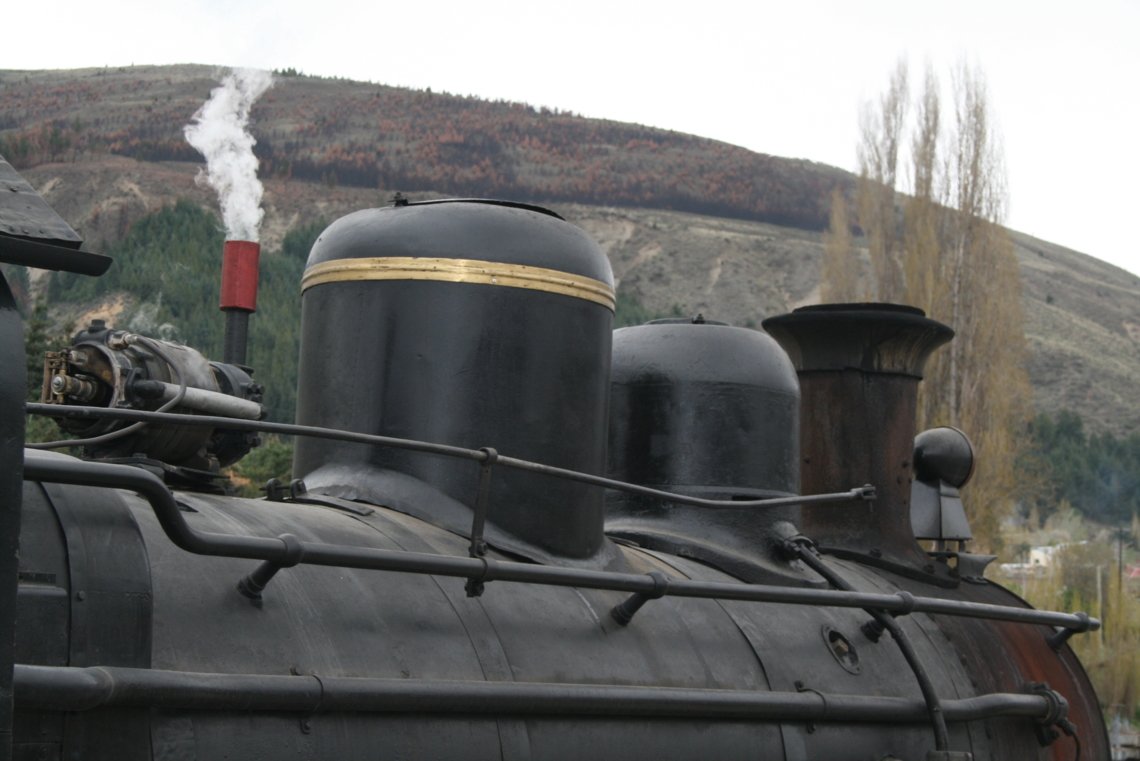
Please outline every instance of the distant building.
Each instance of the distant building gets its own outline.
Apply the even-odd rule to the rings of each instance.
[[[1060,551],[1075,544],[1085,544],[1086,542],[1073,543],[1069,542],[1055,545],[1037,546],[1029,548],[1027,563],[1003,563],[1000,567],[1009,577],[1023,583],[1030,578],[1038,578],[1054,567]],[[1138,575],[1134,578],[1140,578],[1140,566],[1137,566]],[[1133,578],[1130,574],[1129,578]]]
[[[1062,543],[1061,545],[1043,546],[1031,547],[1029,554],[1029,565],[1045,568],[1049,568],[1053,565],[1057,552],[1067,545]]]
[[[1140,757],[1140,735],[1129,721],[1123,720],[1118,716],[1114,716],[1109,726],[1109,734],[1111,747],[1112,761],[1131,761]]]

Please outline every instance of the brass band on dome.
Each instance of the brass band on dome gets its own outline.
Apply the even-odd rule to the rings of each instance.
[[[534,290],[580,298],[599,304],[613,311],[615,307],[615,293],[613,287],[596,279],[546,268],[481,260],[419,257],[370,257],[326,261],[315,265],[305,271],[302,280],[302,291],[324,283],[381,280],[420,280],[494,285]]]

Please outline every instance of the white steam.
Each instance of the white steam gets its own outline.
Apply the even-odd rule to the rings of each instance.
[[[207,159],[207,169],[199,172],[198,181],[208,183],[218,194],[228,239],[258,241],[258,229],[263,213],[260,207],[263,189],[257,177],[258,161],[252,150],[256,142],[247,130],[251,105],[272,85],[272,75],[266,71],[250,69],[235,69],[222,80],[221,86],[214,89],[210,98],[193,117],[194,122],[183,129],[187,141]]]

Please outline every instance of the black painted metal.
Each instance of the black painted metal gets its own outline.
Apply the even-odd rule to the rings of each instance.
[[[487,544],[484,540],[484,533],[490,495],[492,470],[498,458],[497,450],[485,446],[482,450],[486,457],[480,464],[478,484],[473,514],[468,555],[473,558],[483,558],[487,551]],[[478,575],[468,578],[465,588],[468,597],[479,597],[485,589],[486,565],[483,569]]]
[[[663,320],[615,331],[609,436],[609,476],[667,491],[721,500],[748,500],[793,495],[799,492],[799,389],[793,366],[775,341],[763,333],[698,319]],[[748,508],[712,511],[625,491],[607,494],[606,532],[648,547],[699,558],[747,580],[801,582],[805,579],[785,564],[766,561],[774,542],[773,526],[780,521],[798,523],[798,505],[758,512]]]
[[[619,437],[620,479],[602,477],[609,331],[606,306],[572,295],[464,282],[325,282],[306,289],[306,357],[301,409],[317,427],[121,410],[55,410],[48,414],[244,432],[271,431],[303,436],[298,475],[312,474],[313,495],[297,480],[275,503],[169,490],[147,471],[33,452],[27,457],[17,604],[0,603],[0,637],[10,633],[13,608],[21,621],[14,655],[0,646],[0,761],[12,757],[11,688],[16,687],[18,758],[150,759],[155,758],[473,759],[928,758],[1067,759],[1071,744],[1037,750],[1061,728],[1096,757],[1107,757],[1107,742],[1088,678],[1061,635],[1099,627],[1089,616],[1038,611],[981,578],[961,585],[941,557],[924,557],[904,530],[915,383],[926,355],[949,332],[912,309],[842,305],[806,310],[774,321],[805,375],[806,489],[833,493],[797,497],[794,386],[785,360],[754,333],[709,324],[661,326],[676,337],[650,361],[639,355],[616,373],[615,418],[634,424]],[[349,217],[326,232],[311,261],[380,257],[472,260],[544,269],[611,283],[607,261],[584,236],[544,209],[500,202],[406,203]],[[12,542],[9,492],[20,461],[9,440],[22,395],[3,385],[23,375],[18,362],[0,380],[0,542]],[[0,246],[0,259],[96,271],[107,263],[35,236]],[[601,489],[612,489],[632,530],[617,544],[600,531]],[[17,357],[19,318],[0,297],[0,342]],[[810,551],[810,538],[787,547],[802,508],[811,537],[834,547],[826,565]],[[253,393],[249,375],[231,369],[223,385]],[[878,634],[889,630],[900,647],[885,646]]]
[[[80,236],[68,225],[14,168],[8,161],[0,157],[0,189],[3,193],[3,201],[0,205],[0,235],[29,239],[77,250],[83,244]]]
[[[670,490],[729,499],[790,495],[799,492],[799,389],[793,366],[773,339],[757,331],[704,321],[663,320],[614,331],[614,357],[611,378],[610,473],[619,479]],[[661,507],[634,499],[607,505],[610,516]],[[795,520],[797,511],[791,511],[785,519]]]
[[[223,337],[223,362],[232,365],[246,365],[250,312],[242,309],[224,309],[225,317],[225,327]]]
[[[150,567],[145,545],[132,513],[116,491],[85,486],[43,485],[61,528],[66,547],[71,599],[68,633],[68,664],[75,667],[104,666],[148,668],[151,664],[152,598]],[[149,737],[149,724],[145,717],[117,710],[96,720],[81,716],[66,716],[64,757],[112,761],[148,761],[149,755],[138,750]]]
[[[24,356],[23,324],[5,277],[0,273],[0,357],[6,358],[0,364],[0,417],[4,422],[0,429],[0,761],[10,760],[12,751],[12,673],[14,653],[15,623],[22,486],[19,474],[22,462],[24,430],[24,402],[26,378],[24,363],[18,359]]]
[[[473,519],[471,532],[470,557],[478,557],[484,555],[486,551],[486,546],[483,540],[483,533],[489,505],[492,471],[499,455],[495,449],[487,447],[481,449],[485,456],[480,465],[477,493],[473,514]]]
[[[935,749],[939,751],[948,750],[949,738],[943,705],[921,659],[917,655],[907,636],[894,620],[891,614],[873,609],[866,609],[877,625],[889,633],[903,655],[919,686],[931,721],[935,738]],[[854,589],[843,577],[819,558],[809,543],[791,541],[787,545],[797,557],[827,581],[833,588],[850,591]]]
[[[350,677],[461,682],[496,680],[645,688],[638,700],[650,701],[656,688],[781,694],[872,695],[919,701],[899,675],[907,668],[895,649],[862,647],[863,676],[851,676],[833,661],[819,631],[821,623],[856,638],[863,611],[807,606],[735,604],[667,596],[642,608],[632,626],[623,629],[596,619],[621,598],[614,592],[517,585],[471,601],[463,596],[462,581],[421,575],[380,576],[302,565],[281,574],[262,608],[251,607],[232,591],[231,582],[245,562],[223,558],[198,558],[169,544],[146,504],[128,489],[121,492],[146,535],[156,595],[154,665],[158,670],[261,675],[314,674],[321,681]],[[154,755],[165,758],[178,737],[194,736],[197,758],[258,756],[257,744],[273,758],[287,753],[275,743],[302,743],[301,721],[311,722],[313,744],[295,752],[306,757],[367,758],[365,751],[326,744],[334,737],[387,750],[402,748],[406,759],[451,757],[494,758],[503,747],[507,757],[566,758],[584,745],[603,744],[590,755],[599,758],[637,758],[648,750],[660,758],[809,758],[880,757],[889,751],[901,758],[923,758],[930,740],[921,723],[814,722],[814,729],[795,719],[776,725],[751,719],[718,718],[714,727],[699,715],[637,719],[614,706],[613,715],[586,722],[572,714],[522,722],[493,714],[469,720],[499,735],[456,742],[468,725],[463,713],[440,714],[432,728],[451,742],[443,749],[416,734],[415,727],[435,713],[366,714],[323,711],[284,722],[271,711],[150,709]],[[314,541],[379,547],[418,554],[465,554],[468,540],[381,509],[366,517],[312,506],[181,494],[182,516],[200,531],[272,534],[291,530]],[[723,575],[695,564],[683,572],[657,567],[682,581],[740,586]],[[978,695],[952,686],[967,676],[960,669],[939,677],[939,688],[947,697]],[[804,686],[766,684],[761,677],[762,672],[792,673]],[[744,626],[761,637],[754,660],[734,626]],[[953,650],[921,652],[947,669],[957,664]],[[1009,718],[1020,736],[1032,738],[1035,720]],[[804,754],[780,751],[780,738],[804,744]],[[90,722],[103,721],[113,706],[83,713]],[[521,723],[523,735],[511,734],[509,755],[503,734]],[[571,743],[563,753],[551,749],[555,738]],[[720,605],[729,604],[738,618],[729,622]],[[502,650],[507,667],[496,666],[495,650]],[[626,549],[633,563],[642,554]],[[438,704],[450,704],[443,691]]]
[[[147,551],[131,511],[115,491],[87,486],[65,486],[46,482],[43,487],[62,530],[67,552],[68,583],[72,596],[68,662],[74,666],[103,665],[150,667],[152,594]],[[99,552],[101,546],[114,546],[114,553]]]
[[[208,674],[122,668],[73,668],[69,667],[17,666],[17,698],[23,707],[68,711],[89,711],[107,706],[176,708],[210,711],[286,711],[307,714],[338,712],[420,713],[600,717],[640,717],[838,722],[920,723],[928,720],[926,705],[920,701],[870,695],[847,695],[805,691],[788,693],[511,682],[503,683],[244,674]],[[1018,716],[1052,724],[1064,718],[1068,706],[1062,695],[1049,691],[1025,694],[999,693],[944,701],[943,710],[948,721],[964,722],[997,716]]]
[[[255,603],[260,604],[262,600],[261,592],[265,589],[276,574],[282,569],[296,566],[302,559],[304,550],[298,539],[293,534],[281,534],[278,538],[287,548],[285,556],[282,560],[265,560],[249,574],[241,579],[236,588],[241,594]]]
[[[216,673],[315,674],[321,679],[348,676],[455,681],[526,680],[551,683],[569,680],[648,687],[659,684],[707,690],[722,686],[743,690],[763,689],[727,621],[717,620],[709,602],[663,600],[640,613],[636,624],[616,636],[596,620],[621,597],[613,592],[522,584],[492,585],[482,598],[465,598],[462,577],[436,578],[422,574],[377,574],[302,564],[277,574],[261,607],[251,606],[231,588],[239,574],[255,565],[248,561],[200,557],[179,550],[167,540],[145,502],[131,494],[139,522],[147,532],[156,592],[155,668]],[[769,748],[775,727],[724,720],[711,737],[698,719],[605,720],[585,736],[572,719],[544,718],[540,724],[499,716],[347,714],[281,717],[272,713],[168,711],[159,711],[152,725],[155,756],[165,755],[180,737],[193,737],[197,758],[287,757],[289,753],[308,758],[363,759],[398,752],[407,760],[445,758],[564,758],[583,744],[605,743],[593,758],[636,758],[640,749],[668,746],[657,758],[692,758],[711,750],[724,758],[740,758],[744,748]],[[184,519],[198,530],[271,536],[289,531],[309,541],[430,554],[466,555],[468,540],[382,508],[365,517],[310,505],[179,494]],[[701,645],[719,642],[715,659]],[[416,730],[429,721],[430,737]],[[652,725],[656,738],[643,737]],[[300,726],[308,718],[310,735]],[[504,559],[492,549],[491,560]]]
[[[38,241],[15,238],[9,238],[0,249],[0,260],[10,264],[96,276],[101,275],[109,269],[113,261],[110,257],[92,252],[75,250]]]
[[[916,477],[926,480],[942,480],[957,488],[964,486],[970,479],[974,471],[975,457],[973,446],[968,437],[960,430],[950,427],[939,427],[924,431],[916,436],[914,444],[914,467]]]
[[[0,260],[7,263],[53,270],[61,270],[91,275],[100,275],[108,269],[112,260],[106,256],[78,250],[83,242],[78,235],[15,170],[7,161],[0,157],[0,256]]]
[[[603,472],[612,310],[586,299],[527,288],[411,279],[332,282],[307,288],[302,297],[302,331],[297,422],[471,447],[493,445],[504,453],[590,473]],[[552,216],[512,205],[457,202],[438,204],[412,204],[357,212],[334,223],[315,243],[307,265],[374,257],[472,260],[557,271],[613,286],[608,259],[582,231]],[[473,471],[459,463],[394,450],[300,441],[296,449],[294,472],[315,492],[385,504],[451,528],[469,528],[474,504]],[[612,556],[602,534],[602,494],[573,482],[547,483],[523,473],[504,473],[493,482],[485,535],[489,543],[535,559],[564,557],[606,564]]]
[[[669,578],[659,571],[652,571],[649,575],[655,582],[654,590],[650,593],[637,592],[618,605],[611,609],[610,614],[614,621],[622,626],[627,626],[636,614],[649,600],[662,598],[667,593]]]
[[[661,600],[640,609],[636,623],[622,631],[640,631],[648,638],[637,650],[611,654],[618,661],[606,660],[605,654],[613,648],[612,634],[587,650],[569,645],[568,641],[554,647],[544,647],[542,638],[535,640],[535,631],[546,631],[555,622],[573,620],[573,606],[567,605],[576,597],[560,597],[563,593],[550,588],[540,594],[536,587],[533,592],[523,592],[525,585],[507,594],[493,594],[480,599],[495,607],[503,606],[493,619],[495,630],[500,633],[482,637],[481,650],[487,651],[494,636],[514,636],[533,643],[542,652],[543,667],[554,675],[594,673],[584,663],[598,661],[602,673],[611,673],[620,659],[650,657],[657,664],[644,673],[647,679],[662,685],[671,683],[662,670],[662,662],[655,659],[668,652],[671,660],[677,653],[678,641],[662,640],[664,622],[666,626],[675,614],[672,606],[700,604],[702,598],[715,598],[719,603],[712,603],[731,615],[732,621],[745,635],[771,682],[760,689],[787,692],[796,689],[812,692],[838,685],[834,670],[821,669],[813,660],[810,633],[813,627],[819,627],[822,620],[825,632],[846,632],[849,642],[859,635],[858,622],[851,618],[853,611],[837,612],[848,608],[874,609],[909,614],[908,621],[925,612],[1013,619],[1023,623],[1056,623],[1059,619],[1071,627],[1084,628],[1097,622],[1085,622],[1079,617],[1005,606],[960,605],[959,600],[921,597],[908,593],[876,594],[741,584],[735,581],[709,581],[698,572],[690,579],[668,575],[665,586],[660,583],[660,576],[608,573],[574,568],[543,567],[523,563],[514,563],[495,556],[475,559],[459,556],[469,551],[470,537],[454,537],[446,553],[374,549],[375,545],[359,538],[345,537],[346,545],[332,545],[311,541],[299,542],[285,531],[277,540],[194,531],[185,526],[173,529],[174,537],[182,546],[186,537],[179,539],[180,532],[195,534],[196,550],[214,555],[240,555],[268,560],[268,564],[279,566],[300,560],[299,567],[277,582],[283,585],[257,610],[271,611],[274,607],[293,606],[311,596],[304,588],[315,579],[305,570],[306,565],[337,565],[350,568],[385,569],[458,578],[523,582],[575,588],[567,591],[575,595],[612,594],[603,590],[633,592],[634,607],[664,591]],[[61,475],[61,471],[74,470],[68,478],[137,490],[153,502],[161,523],[184,522],[189,518],[201,521],[195,513],[182,513],[165,488],[136,469],[57,460],[56,463],[67,462],[68,468],[56,468],[54,475]],[[786,752],[773,757],[790,758],[834,757],[840,749],[858,747],[870,752],[883,748],[882,739],[869,734],[870,724],[853,731],[859,739],[847,735],[854,730],[842,722],[829,729],[822,725],[808,731],[781,724],[777,729]],[[412,604],[411,610],[405,607],[409,601],[391,602],[386,597],[376,608],[384,613],[379,617],[400,632],[410,625],[417,632],[434,630],[438,623],[425,630],[417,619],[427,613],[423,593],[406,581],[380,587],[418,601]],[[214,568],[203,565],[199,570],[176,570],[170,559],[159,559],[156,568],[170,568],[170,572],[186,578],[197,577],[216,580],[218,583],[207,583],[198,596],[206,596],[198,608],[204,614],[213,609],[211,601],[223,589],[232,589],[225,580],[237,577],[232,568],[234,561],[219,557],[214,562],[227,565]],[[931,649],[928,643],[915,651],[922,660],[936,665],[936,682],[939,696],[953,695],[969,678],[968,672],[953,673],[956,662],[953,648]],[[497,730],[505,757],[545,756],[534,743],[540,746],[546,741],[536,741],[536,737],[546,738],[548,731],[558,734],[545,725],[538,736],[534,727],[530,729],[530,741],[523,741],[525,731],[521,735],[517,724],[500,722]],[[866,650],[875,645],[862,645],[863,674],[878,674],[873,683],[881,689],[894,684],[900,671],[906,668],[905,660],[895,663],[885,656],[895,648]],[[697,719],[678,719],[667,731],[668,740],[659,735],[654,740],[662,745],[662,757],[689,757],[698,751],[688,744],[696,735],[694,726],[688,723]],[[358,608],[351,604],[347,610],[341,606],[323,605],[320,617],[332,617],[327,623],[327,633],[355,632],[361,626],[352,618],[341,620],[344,613]],[[1033,737],[1032,725],[1001,724],[1002,747],[1017,747],[1019,756],[1026,747],[1026,737]],[[622,736],[638,738],[628,743],[612,746],[605,756],[634,754],[651,746],[635,725],[623,725]],[[954,730],[952,747],[986,748],[991,724],[999,719],[986,718],[986,732]],[[183,608],[188,608],[185,589],[177,595],[165,597],[179,611],[173,618],[165,617],[170,623],[189,616],[187,620],[200,620],[203,615],[193,616],[195,608],[191,605],[184,613]],[[906,734],[899,727],[889,733],[890,746],[896,749],[921,747],[921,734]],[[692,627],[696,620],[706,627],[717,619],[713,611],[685,613],[684,620]],[[729,740],[734,730],[717,731],[718,748],[756,747],[748,742],[739,746],[739,740]],[[218,498],[216,504],[224,510],[225,520],[215,526],[225,526],[228,532],[236,515],[234,510],[238,505],[222,505],[225,500]],[[322,525],[320,514],[290,525],[304,527],[306,534]],[[714,648],[723,648],[729,640],[724,634],[707,633],[707,640]],[[763,601],[783,608],[777,610],[751,605],[738,609],[733,601]],[[51,473],[39,472],[44,464],[33,455],[28,474],[47,478]],[[329,651],[332,658],[329,663],[341,663],[347,652],[343,643]],[[730,656],[725,652],[723,663],[738,671],[743,666],[738,654]],[[226,630],[216,627],[214,631],[200,633],[203,642],[214,642]],[[239,651],[248,648],[249,623],[241,627]],[[345,729],[359,744],[371,729]],[[738,683],[733,678],[719,677],[715,683],[716,688],[730,688]],[[455,678],[459,672],[453,663],[439,672],[443,678]],[[248,667],[226,661],[217,671],[248,670]],[[608,602],[600,608],[595,601],[596,616],[621,602],[620,598]],[[385,731],[403,736],[409,731],[408,725],[392,726]],[[396,529],[390,518],[384,518],[382,533],[391,534]],[[842,691],[846,694],[860,694],[860,683],[854,683]],[[454,725],[441,726],[436,730],[450,735],[458,731]],[[180,658],[166,667],[203,662]],[[228,729],[218,728],[217,732],[234,733],[229,717],[223,723]],[[457,598],[450,598],[446,609],[457,612]],[[522,668],[520,673],[535,673],[536,662]],[[163,724],[154,729],[160,738],[173,730],[163,729]],[[216,660],[215,648],[198,648]],[[191,503],[200,511],[207,504],[200,499]],[[391,640],[393,635],[376,633],[382,642]],[[417,741],[424,753],[431,753],[428,744]],[[333,599],[333,586],[320,598]],[[347,675],[368,674],[369,671],[348,670]],[[680,568],[680,559],[669,559],[670,565]],[[1047,646],[1039,640],[1038,649],[1047,653]],[[367,516],[368,520],[383,517],[379,512]],[[343,754],[345,750],[321,751],[321,753]],[[816,640],[816,647],[825,647],[825,640]],[[603,732],[591,736],[596,738],[611,736]],[[297,667],[301,674],[313,667]],[[195,720],[199,733],[207,731]],[[518,659],[519,650],[507,648]],[[451,646],[435,653],[441,657]],[[652,720],[658,728],[663,728],[657,719]],[[406,535],[415,536],[410,526]],[[830,608],[837,611],[835,615],[826,612]],[[683,572],[693,574],[694,567]],[[209,589],[219,590],[211,595]],[[410,614],[412,620],[403,621]],[[430,648],[430,641],[422,644]]]
[[[34,589],[43,593],[37,603],[21,604],[18,591],[20,570],[18,562],[23,484],[17,474],[21,468],[25,426],[23,405],[27,391],[24,364],[20,359],[25,355],[23,324],[5,277],[0,273],[0,356],[5,360],[0,372],[0,480],[0,761],[7,761],[13,754],[12,672],[16,634],[16,616],[20,613],[38,615],[40,623],[58,623],[56,586],[52,583],[39,584]],[[15,170],[7,161],[0,157],[0,262],[93,275],[103,274],[112,263],[109,257],[78,250],[82,243],[78,235]],[[41,727],[40,741],[49,741],[56,727]],[[52,747],[50,741],[39,748],[45,753]],[[51,652],[50,644],[41,652]]]
[[[177,547],[199,555],[263,560],[282,566],[303,564],[464,577],[478,576],[490,580],[635,592],[652,596],[659,587],[658,581],[646,575],[538,565],[489,559],[390,551],[365,547],[300,542],[289,533],[273,538],[196,531],[186,521],[170,491],[154,474],[134,467],[62,459],[28,451],[24,467],[26,478],[46,482],[95,485],[136,490],[149,502],[165,533]],[[1062,626],[1084,630],[1100,628],[1099,620],[1076,615],[1011,607],[975,605],[931,598],[795,588],[741,583],[723,583],[671,580],[666,593],[671,596],[857,608],[874,608],[889,611],[922,612]]]
[[[20,583],[18,588],[16,614],[18,622],[15,651],[17,662],[44,665],[67,665],[70,655],[70,574],[66,541],[56,512],[48,498],[43,485],[27,481],[24,485],[22,500]]]

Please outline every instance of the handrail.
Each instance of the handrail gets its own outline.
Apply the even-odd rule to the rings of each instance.
[[[603,717],[636,716],[773,721],[920,723],[927,720],[926,707],[921,700],[873,695],[830,694],[809,690],[794,692],[586,684],[428,680],[308,675],[220,674],[117,667],[71,667],[16,664],[14,684],[15,702],[23,710],[82,711],[111,707],[146,707],[216,711],[336,712]],[[1068,704],[1058,692],[1043,688],[1027,694],[993,693],[943,701],[947,721],[964,722],[1008,716],[1031,718],[1048,727],[1066,718]]]
[[[297,436],[376,445],[451,457],[485,463],[490,456],[488,447],[473,449],[418,440],[354,432],[324,427],[257,421],[227,417],[85,406],[27,403],[26,409],[28,413],[54,417],[103,418],[145,422],[157,422],[188,426],[209,427]],[[763,508],[875,499],[875,489],[869,485],[831,494],[780,497],[754,500],[720,500],[703,498],[671,492],[517,458],[496,454],[495,465],[660,499],[679,504],[686,504],[711,509]]]
[[[855,608],[872,608],[887,612],[919,612],[1055,626],[1082,632],[1098,629],[1101,621],[1084,615],[914,596],[909,593],[883,594],[776,586],[741,582],[709,582],[658,576],[541,565],[482,557],[475,558],[300,541],[288,533],[276,538],[231,535],[197,531],[189,525],[168,488],[154,473],[132,466],[85,461],[29,450],[25,453],[24,474],[28,480],[129,489],[138,492],[150,503],[163,530],[178,547],[196,554],[262,560],[284,567],[302,564],[415,573],[521,583],[611,590],[650,595]]]

